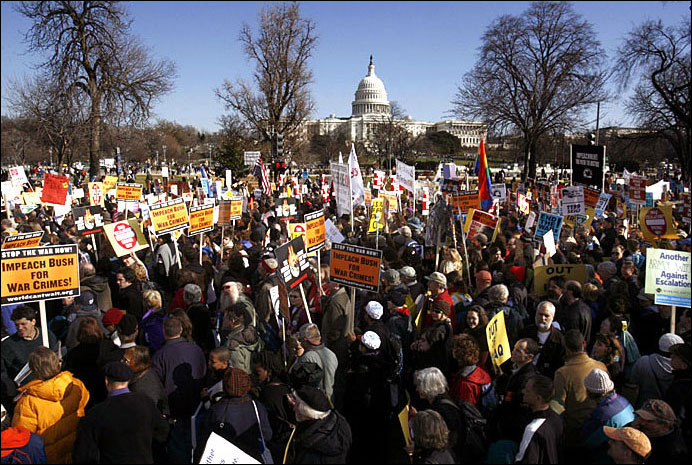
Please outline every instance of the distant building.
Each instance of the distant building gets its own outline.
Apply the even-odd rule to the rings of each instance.
[[[343,133],[348,141],[368,143],[374,137],[375,129],[378,125],[388,123],[391,119],[390,105],[384,83],[375,73],[375,68],[371,55],[367,74],[360,82],[355,93],[355,99],[352,103],[352,113],[350,117],[338,117],[333,114],[326,118],[316,120],[306,121],[304,129],[308,136],[336,134]],[[457,120],[448,120],[434,123],[428,122],[414,121],[410,116],[402,120],[397,120],[413,137],[446,130],[460,140],[462,147],[478,147],[481,139],[487,137],[487,126],[484,122]]]

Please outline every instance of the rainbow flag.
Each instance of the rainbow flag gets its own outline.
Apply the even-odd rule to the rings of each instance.
[[[488,163],[483,139],[481,139],[479,153],[478,185],[479,187],[479,198],[482,211],[488,211],[492,206],[493,200],[492,191],[491,176]]]

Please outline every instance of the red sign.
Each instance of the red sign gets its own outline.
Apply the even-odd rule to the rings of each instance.
[[[53,175],[49,173],[45,173],[44,183],[41,200],[43,203],[47,203],[60,205],[64,205],[68,191],[69,178],[64,176]]]
[[[643,176],[630,176],[629,185],[629,195],[631,204],[646,205],[646,196],[647,178]]]
[[[653,208],[648,211],[644,219],[645,224],[647,228],[651,231],[651,233],[657,236],[661,236],[664,235],[667,229],[666,219],[664,214],[659,208]]]

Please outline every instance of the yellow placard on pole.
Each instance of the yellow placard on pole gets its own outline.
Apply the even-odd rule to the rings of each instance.
[[[118,177],[116,176],[106,176],[103,182],[103,184],[104,192],[108,192],[115,187],[118,181]]]
[[[189,228],[188,235],[192,236],[206,232],[212,231],[214,228],[213,216],[214,216],[214,204],[205,204],[198,206],[191,206],[189,214]]]
[[[506,329],[504,315],[504,311],[499,311],[489,322],[486,327],[486,334],[490,355],[493,363],[498,367],[511,358],[511,350],[508,339]]]
[[[142,190],[143,186],[141,184],[131,183],[116,183],[116,200],[128,202],[140,201],[142,196]]]
[[[666,239],[678,239],[675,227],[672,210],[673,206],[659,206],[657,207],[645,207],[640,209],[639,220],[639,224],[645,240],[651,241],[663,238]]]
[[[304,214],[304,217],[306,230],[305,241],[305,247],[309,254],[320,249],[324,246],[326,239],[326,229],[324,217],[324,210]]]
[[[371,216],[369,224],[368,234],[373,234],[377,232],[378,227],[378,223],[380,231],[384,228],[385,221],[384,214],[384,199],[380,198],[372,199],[372,209]],[[377,213],[379,213],[379,223],[377,217]]]
[[[410,435],[409,422],[409,414],[410,404],[407,404],[403,409],[398,415],[398,417],[403,435],[404,437],[406,446],[410,446],[413,442]]]
[[[173,200],[154,205],[150,205],[150,216],[156,236],[163,234],[186,228],[189,226],[189,217],[183,198],[178,198]]]

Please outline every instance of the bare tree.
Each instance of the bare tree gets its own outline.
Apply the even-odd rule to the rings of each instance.
[[[85,135],[86,119],[81,102],[75,100],[79,95],[65,93],[55,82],[41,75],[37,75],[30,79],[25,79],[21,81],[14,81],[10,83],[8,101],[10,110],[17,115],[35,121],[38,139],[55,150],[59,169],[62,165],[64,156],[73,148],[73,143]]]
[[[155,61],[149,57],[149,52],[130,33],[131,20],[120,3],[112,1],[52,1],[22,2],[16,10],[34,22],[24,36],[32,51],[47,51],[50,57],[41,65],[47,75],[69,95],[75,94],[83,98],[88,109],[90,137],[89,153],[90,175],[99,175],[100,135],[104,118],[123,119],[134,122],[148,118],[153,101],[171,89],[175,71],[175,65],[165,60]]]
[[[639,77],[634,93],[627,103],[626,108],[627,112],[634,117],[641,127],[651,130],[651,137],[663,136],[673,146],[681,165],[683,179],[689,180],[690,176],[689,163],[691,154],[690,139],[690,129],[692,122],[690,103],[690,18],[686,17],[677,27],[664,27],[661,21],[647,21],[630,32],[618,51],[614,70],[622,89],[626,88],[632,81]]]
[[[537,142],[541,136],[552,131],[563,132],[577,125],[586,106],[608,98],[603,88],[608,76],[604,68],[605,54],[590,24],[574,12],[570,4],[561,2],[534,2],[526,12],[519,16],[504,15],[495,20],[485,32],[478,60],[472,71],[466,74],[453,101],[453,113],[458,116],[480,118],[486,120],[490,131],[501,134],[514,130],[521,132],[524,140],[524,177],[535,177]]]
[[[314,107],[308,87],[312,80],[312,73],[308,67],[308,60],[311,56],[317,41],[315,30],[316,26],[312,19],[301,18],[298,3],[273,6],[261,9],[259,14],[260,26],[256,36],[247,23],[243,25],[240,36],[246,54],[251,61],[255,62],[254,85],[239,79],[234,83],[225,80],[221,88],[215,91],[216,96],[225,103],[227,108],[236,112],[266,140],[272,141],[272,160],[276,154],[277,140],[276,135],[280,134],[289,137],[310,115]]]
[[[379,123],[374,125],[373,130],[373,136],[370,146],[371,150],[376,154],[379,168],[383,166],[383,158],[390,170],[391,168],[390,164],[394,164],[394,160],[408,161],[412,154],[414,148],[418,139],[411,134],[406,127],[405,110],[398,102],[392,101],[390,104],[390,113],[387,115],[382,115]]]

